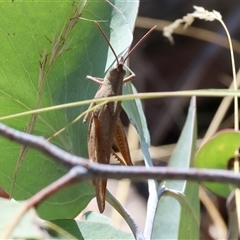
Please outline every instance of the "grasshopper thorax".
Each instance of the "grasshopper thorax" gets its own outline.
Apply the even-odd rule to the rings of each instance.
[[[111,75],[119,75],[123,77],[126,75],[126,69],[125,71],[124,66],[125,65],[122,64],[118,65],[112,68],[112,70],[115,70],[113,71],[109,71],[112,72]]]
[[[111,82],[116,80],[117,81],[121,79],[123,80],[126,74],[126,70],[124,68],[124,64],[125,60],[123,56],[121,56],[119,60],[117,58],[117,62],[116,65],[109,70],[109,79],[111,79]]]

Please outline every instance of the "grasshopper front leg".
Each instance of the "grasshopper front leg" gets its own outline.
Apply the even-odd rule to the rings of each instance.
[[[124,83],[134,80],[136,77],[135,73],[126,65],[124,65],[130,73],[130,75],[128,77],[124,78],[123,83]]]
[[[91,112],[87,112],[84,117],[83,122],[83,123],[87,122],[90,118],[91,116]],[[90,109],[96,105],[95,103],[91,103],[88,109]]]
[[[104,80],[103,78],[94,77],[87,75],[86,78],[87,79],[99,84],[101,86]]]

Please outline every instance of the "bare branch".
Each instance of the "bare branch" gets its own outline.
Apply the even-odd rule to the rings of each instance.
[[[42,137],[36,136],[19,131],[11,128],[1,123],[0,124],[0,135],[1,135],[7,138],[12,141],[17,142],[21,144],[38,150],[50,157],[54,160],[60,163],[65,165],[70,168],[79,164],[80,165],[86,168],[88,168],[89,161],[86,159],[72,155],[50,143]]]
[[[35,136],[15,130],[0,123],[0,135],[4,136],[8,139],[33,148],[38,150],[49,156],[54,160],[71,168],[75,166],[81,166],[79,175],[82,181],[85,180],[104,178],[121,179],[125,178],[134,179],[156,179],[161,180],[165,179],[186,180],[201,182],[205,181],[210,182],[230,183],[233,184],[240,185],[240,174],[236,174],[232,171],[224,170],[196,169],[193,168],[189,169],[185,169],[166,167],[159,167],[147,168],[139,166],[130,167],[126,166],[118,166],[98,164],[83,158],[72,155],[64,151],[45,140],[44,138]],[[83,173],[82,168],[83,166],[87,171]],[[76,171],[79,168],[75,168]]]
[[[135,237],[135,239],[140,240],[145,240],[145,238],[139,227],[131,215],[125,207],[107,190],[106,199],[107,200],[109,204],[111,204],[116,211],[123,217],[128,224],[132,232]]]
[[[220,170],[198,169],[184,169],[165,167],[155,167],[149,168],[136,166],[132,167],[122,166],[117,166],[98,164],[83,158],[72,155],[64,151],[50,143],[43,138],[15,130],[0,123],[0,134],[8,139],[19,143],[25,146],[31,147],[40,151],[59,163],[64,165],[71,169],[67,174],[43,189],[29,199],[22,209],[18,212],[14,221],[9,226],[3,234],[4,237],[8,236],[25,213],[32,207],[39,205],[44,200],[64,187],[75,183],[92,179],[106,178],[119,179],[127,178],[132,179],[156,179],[161,180],[165,179],[188,180],[196,181],[200,182],[205,181],[212,181],[224,183],[230,183],[240,185],[240,174],[236,174],[232,171]],[[134,235],[139,239],[143,239],[142,235],[133,219],[127,216],[128,223],[130,221]],[[120,209],[120,213],[123,211],[123,215],[128,215],[128,212]]]

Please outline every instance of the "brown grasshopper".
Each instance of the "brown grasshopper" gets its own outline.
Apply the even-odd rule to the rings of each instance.
[[[133,165],[131,160],[130,153],[125,133],[119,117],[121,109],[121,101],[110,102],[100,107],[85,115],[83,122],[85,122],[90,119],[88,135],[88,147],[89,159],[102,164],[110,164],[110,155],[113,154],[122,165]],[[125,67],[130,71],[131,75],[125,78],[126,72],[124,69],[124,63],[136,47],[153,31],[156,26],[149,30],[129,52],[125,56],[121,56],[119,59],[99,24],[96,22],[97,25],[115,56],[117,62],[116,66],[110,69],[104,79],[96,77],[88,76],[86,78],[99,84],[100,86],[94,98],[94,99],[105,98],[112,96],[122,95],[122,88],[123,84],[134,79],[135,75],[126,65]],[[105,197],[107,181],[106,179],[97,179],[93,181],[96,192],[96,196],[99,210],[102,214],[105,208]],[[112,148],[114,140],[123,156],[123,159],[116,154]],[[95,107],[96,103],[92,103],[89,108]]]

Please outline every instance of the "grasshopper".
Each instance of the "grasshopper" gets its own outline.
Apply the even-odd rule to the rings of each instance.
[[[131,160],[130,153],[125,133],[119,117],[121,109],[121,101],[110,102],[86,114],[84,118],[83,123],[90,119],[88,134],[88,149],[89,159],[102,164],[109,164],[111,154],[115,156],[122,165],[127,165],[132,166],[133,164]],[[126,74],[126,70],[124,68],[124,63],[136,47],[153,31],[156,26],[149,30],[129,52],[125,56],[118,58],[114,50],[100,26],[96,21],[96,23],[99,29],[112,51],[116,59],[117,65],[110,69],[104,79],[96,77],[88,76],[85,78],[99,84],[100,86],[94,98],[94,99],[105,98],[112,96],[122,95],[122,89],[123,83],[131,81],[135,78],[135,74],[126,66],[130,73],[130,76],[124,78]],[[96,195],[99,210],[102,214],[105,208],[105,199],[107,180],[105,179],[97,179],[93,181],[95,187]],[[112,148],[114,140],[123,156],[123,160],[116,154]],[[92,103],[89,108],[93,108],[96,104]]]

